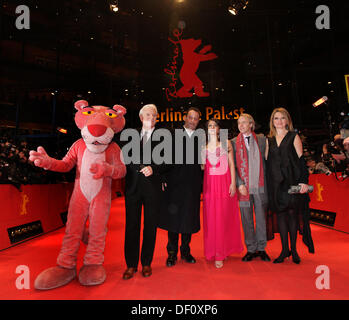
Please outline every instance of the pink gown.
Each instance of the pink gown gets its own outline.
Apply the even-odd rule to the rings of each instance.
[[[204,173],[203,196],[203,214],[204,236],[204,254],[207,260],[223,260],[232,253],[239,253],[243,251],[238,204],[237,193],[231,198],[229,194],[229,188],[231,181],[231,176],[228,164],[228,156],[226,151],[221,147],[217,147],[215,152],[206,151],[206,163]]]

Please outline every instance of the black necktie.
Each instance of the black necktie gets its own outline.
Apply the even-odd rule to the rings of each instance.
[[[245,137],[247,140],[248,146],[249,144],[250,136]]]

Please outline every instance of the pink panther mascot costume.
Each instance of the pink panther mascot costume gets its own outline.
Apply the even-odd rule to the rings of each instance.
[[[48,156],[43,147],[38,147],[37,151],[30,151],[30,159],[37,166],[49,170],[60,172],[68,172],[76,165],[76,175],[73,193],[70,200],[65,234],[60,252],[57,259],[57,266],[45,270],[38,275],[34,285],[36,289],[45,290],[56,288],[65,285],[76,277],[76,263],[80,242],[85,235],[85,224],[89,218],[88,241],[82,267],[79,273],[79,283],[89,286],[101,284],[105,281],[106,273],[103,265],[106,233],[111,203],[111,187],[112,179],[119,179],[124,177],[126,173],[126,168],[122,160],[122,155],[119,146],[112,141],[114,134],[122,130],[125,124],[124,116],[126,109],[119,105],[114,105],[112,109],[104,106],[89,106],[87,101],[79,100],[74,105],[77,110],[75,117],[76,126],[81,130],[82,139],[76,141],[62,160],[57,160]]]

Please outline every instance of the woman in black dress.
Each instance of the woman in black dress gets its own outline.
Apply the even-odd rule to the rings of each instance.
[[[277,222],[281,240],[282,248],[280,256],[273,263],[282,263],[284,259],[292,255],[293,263],[300,264],[300,258],[296,249],[297,232],[299,228],[303,235],[303,240],[308,247],[310,252],[314,253],[314,248],[311,236],[309,224],[309,214],[308,177],[308,172],[305,160],[303,156],[303,149],[300,137],[294,132],[291,118],[287,110],[283,108],[277,108],[273,110],[270,120],[270,130],[267,141],[266,155],[267,163],[267,177],[269,206],[271,211],[277,215]],[[300,194],[289,194],[288,189],[294,185],[301,185]],[[289,248],[288,238],[288,232],[290,236],[291,251]]]

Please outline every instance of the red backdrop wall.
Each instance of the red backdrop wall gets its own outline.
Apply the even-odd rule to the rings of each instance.
[[[12,245],[8,235],[7,229],[10,228],[40,220],[44,233],[48,232],[63,226],[61,214],[67,211],[70,197],[73,187],[73,183],[63,183],[61,184],[33,185],[26,185],[21,187],[21,191],[11,185],[0,185],[0,202],[1,206],[0,223],[0,249],[6,248]]]
[[[67,211],[71,194],[73,189],[74,183],[61,183],[63,184],[31,185],[25,185],[21,186],[21,191],[11,185],[4,184],[0,186],[0,250],[7,248],[18,243],[11,243],[8,233],[8,228],[14,227],[30,223],[35,221],[40,220],[42,227],[44,233],[54,230],[64,225],[60,214]],[[124,195],[124,179],[118,180],[113,180],[112,187],[112,199],[116,198],[118,193]]]
[[[333,228],[342,231],[349,233],[349,178],[343,181],[339,181],[335,178],[334,174],[327,176],[324,174],[312,174],[309,178],[309,184],[314,185],[314,191],[310,195],[311,200],[310,204],[310,208],[315,209],[332,212],[336,213],[335,223]]]

